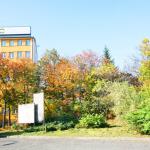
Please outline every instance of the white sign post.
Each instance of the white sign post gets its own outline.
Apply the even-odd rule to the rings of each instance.
[[[18,123],[22,124],[29,123],[34,123],[35,121],[35,110],[34,112],[35,108],[35,105],[33,104],[21,104],[23,105],[19,105],[18,108]]]
[[[44,93],[36,93],[38,94],[34,94],[33,97],[33,102],[37,107],[37,122],[40,123],[44,122]]]

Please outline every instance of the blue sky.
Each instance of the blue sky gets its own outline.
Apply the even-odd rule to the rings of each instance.
[[[116,64],[122,68],[125,60],[129,59],[133,54],[138,53],[138,49],[139,45],[143,38],[147,37],[148,39],[150,36],[150,10],[149,8],[150,4],[150,0],[12,0],[3,0],[0,4],[0,12],[1,10],[0,19],[0,25],[3,26],[28,26],[28,25],[32,27],[32,33],[37,39],[39,57],[41,57],[47,48],[48,49],[56,48],[61,55],[66,56],[73,56],[81,51],[90,49],[97,52],[100,55],[102,55],[105,44],[111,50],[111,54],[115,60]]]

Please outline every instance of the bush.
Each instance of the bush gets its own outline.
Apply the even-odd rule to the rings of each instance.
[[[70,128],[74,128],[75,127],[75,123],[72,121],[68,122],[64,122],[54,121],[56,122],[47,123],[46,125],[47,131],[52,131],[56,130],[54,131],[59,130],[66,130]]]
[[[24,129],[25,132],[32,132],[47,131],[51,131],[62,130],[66,130],[70,128],[74,128],[75,127],[75,123],[72,121],[68,122],[64,122],[54,121],[55,122],[46,123],[45,125],[35,126],[31,126],[28,128]]]
[[[21,126],[15,122],[15,123],[12,124],[11,128],[14,130],[19,130],[23,129],[23,126]]]
[[[46,131],[56,131],[57,129],[57,127],[55,123],[53,121],[52,123],[48,123],[44,126],[46,126]]]
[[[126,116],[126,118],[129,124],[135,129],[139,132],[143,134],[149,134],[150,136],[150,107],[146,107],[144,108],[138,109],[137,111],[130,113]]]
[[[35,132],[44,131],[45,129],[46,128],[42,125],[38,126],[31,126],[23,130],[26,132]]]
[[[79,120],[79,125],[78,123],[76,127],[79,128],[96,128],[103,127],[107,126],[106,122],[103,116],[101,115],[96,114],[94,115],[89,114],[83,117]]]

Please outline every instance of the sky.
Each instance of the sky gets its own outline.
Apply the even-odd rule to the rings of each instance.
[[[115,60],[116,65],[122,68],[127,63],[129,59],[139,51],[139,46],[141,42],[144,38],[150,38],[150,0],[12,0],[3,0],[0,4],[0,26],[31,26],[32,30],[32,35],[36,38],[38,47],[38,51],[39,59],[43,55],[46,49],[51,49],[55,48],[63,56],[67,57],[71,57],[82,52],[82,51],[91,50],[95,51],[98,55],[102,55],[105,45],[110,49],[111,55]]]

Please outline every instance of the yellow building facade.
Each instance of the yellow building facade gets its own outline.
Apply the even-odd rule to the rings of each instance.
[[[0,53],[1,53],[3,58],[8,58],[14,60],[25,58],[29,58],[30,59],[34,62],[37,62],[37,49],[35,37],[31,36],[31,28],[29,27],[1,27],[0,30]]]

